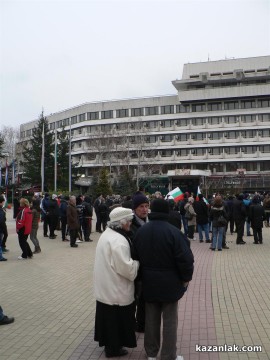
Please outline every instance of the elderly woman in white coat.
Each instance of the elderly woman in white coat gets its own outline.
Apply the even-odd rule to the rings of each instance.
[[[134,301],[134,280],[137,275],[139,267],[139,262],[132,259],[131,255],[132,251],[132,244],[128,235],[133,215],[132,210],[127,208],[117,207],[110,212],[110,220],[105,231],[101,235],[97,244],[94,269],[94,286],[96,302],[95,334],[94,339],[99,342],[99,346],[105,346],[105,353],[106,357],[119,357],[127,354],[128,352],[124,347],[133,348],[137,346],[135,332]]]

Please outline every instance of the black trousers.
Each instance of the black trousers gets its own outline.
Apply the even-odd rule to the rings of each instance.
[[[243,241],[244,229],[245,221],[245,217],[244,219],[240,219],[235,221],[236,225],[237,232],[237,236],[236,243],[241,243],[239,242]]]
[[[22,255],[21,255],[23,258],[32,257],[33,255],[32,251],[27,241],[28,237],[28,233],[26,236],[23,232],[24,231],[19,231],[18,235],[19,243],[20,246],[22,251]]]
[[[97,213],[96,214],[96,232],[101,232],[101,215]]]
[[[2,244],[1,245],[2,249],[5,249],[6,247],[6,241],[8,237],[8,233],[6,224],[4,222],[4,225],[2,229],[3,236],[2,240]]]
[[[78,231],[77,229],[69,229],[70,239],[70,246],[72,246],[76,243],[76,239]]]
[[[262,227],[255,227],[251,228],[253,229],[254,242],[257,243],[261,243],[263,242],[262,235]]]
[[[90,217],[84,217],[82,223],[82,227],[84,235],[84,239],[85,241],[89,241],[91,232],[92,220]]]
[[[62,240],[65,240],[66,236],[67,224],[67,218],[65,217],[61,217],[61,226]]]
[[[48,215],[44,215],[43,220],[43,232],[44,236],[46,235],[47,237],[48,233]]]
[[[51,215],[49,215],[48,218],[48,222],[50,233],[49,237],[50,236],[51,237],[55,236],[55,233],[54,233],[56,229],[58,220],[58,217]]]

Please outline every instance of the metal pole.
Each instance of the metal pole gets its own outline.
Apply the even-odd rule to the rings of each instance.
[[[69,136],[69,192],[71,195],[72,186],[71,182],[72,180],[72,176],[71,169],[72,171],[71,162],[71,125],[70,123]]]
[[[54,163],[54,191],[56,194],[57,190],[57,130],[55,127],[55,146]]]

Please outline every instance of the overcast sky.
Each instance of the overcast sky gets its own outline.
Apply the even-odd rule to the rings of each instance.
[[[170,94],[177,93],[170,81],[182,76],[183,64],[191,62],[270,55],[270,0],[185,0],[155,0],[134,1],[98,0],[35,0],[31,1],[19,0],[0,0],[0,72],[1,76],[0,103],[0,124],[16,127],[23,123],[37,119],[43,108],[45,116],[86,102]]]

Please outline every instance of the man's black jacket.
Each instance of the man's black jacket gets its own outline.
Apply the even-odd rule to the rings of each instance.
[[[143,286],[143,295],[146,302],[173,302],[179,300],[183,295],[186,289],[183,287],[183,283],[192,280],[194,258],[189,246],[189,244],[184,235],[174,226],[168,223],[168,214],[158,213],[152,213],[148,215],[150,221],[138,229],[135,235],[133,243],[135,253],[135,257],[139,260]]]

